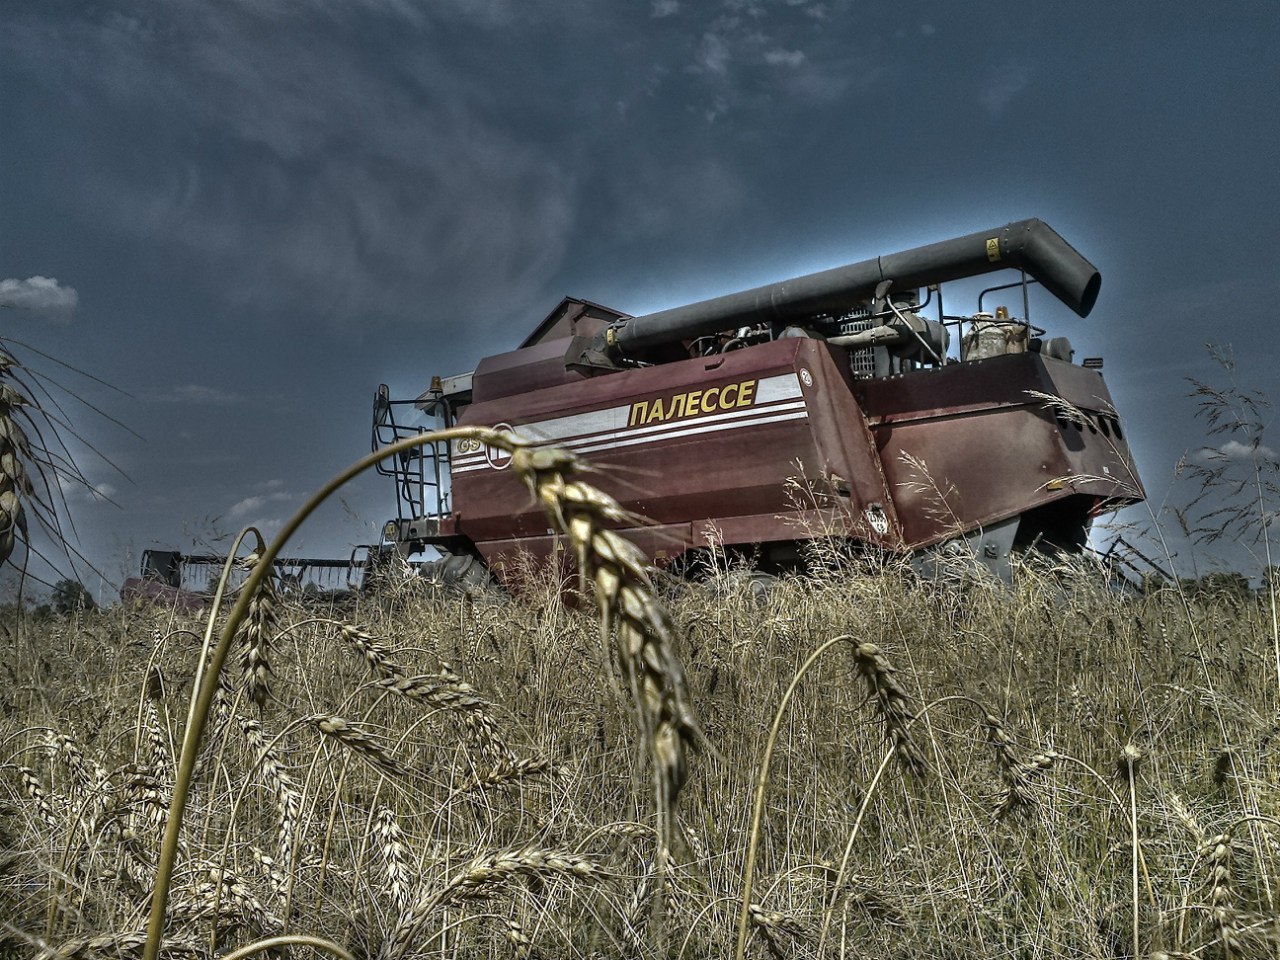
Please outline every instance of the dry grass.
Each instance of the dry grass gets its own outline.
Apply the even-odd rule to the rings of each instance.
[[[722,956],[732,952],[756,772],[771,716],[801,662],[830,637],[853,635],[848,655],[824,658],[801,683],[779,732],[761,832],[748,955],[901,957],[1129,957],[1136,923],[1140,956],[1269,956],[1277,937],[1279,765],[1267,607],[1228,598],[1121,597],[1088,580],[1025,572],[1014,587],[921,588],[899,573],[848,568],[822,581],[782,581],[762,605],[744,584],[688,589],[669,608],[666,640],[711,746],[688,769],[671,852],[663,859],[651,793],[652,760],[635,748],[631,712],[598,669],[599,615],[546,602],[451,598],[428,589],[401,592],[391,603],[364,602],[341,627],[281,598],[272,657],[272,697],[261,712],[231,689],[208,737],[181,838],[164,954],[207,956],[280,933],[324,936],[359,957]],[[117,609],[68,621],[25,622],[3,650],[0,793],[0,956],[138,956],[168,790],[199,644],[174,631],[167,612]],[[925,775],[883,761],[903,744],[892,723],[907,735]],[[478,714],[511,754],[500,761],[464,718]],[[661,938],[650,914],[664,913]]]
[[[117,609],[55,621],[19,620],[0,654],[0,956],[95,957],[244,955],[306,943],[341,957],[722,957],[738,950],[773,957],[988,958],[1261,957],[1280,952],[1280,768],[1274,600],[1164,591],[1135,599],[1080,568],[1021,569],[1012,588],[966,575],[925,585],[895,565],[870,565],[818,544],[817,576],[780,581],[764,600],[731,570],[707,587],[683,586],[668,603],[639,551],[610,528],[630,519],[588,481],[589,467],[565,451],[523,447],[487,430],[472,435],[511,449],[513,466],[578,561],[580,605],[561,605],[556,571],[512,601],[492,596],[455,598],[426,583],[365,599],[339,620],[273,590],[268,565],[278,544],[252,546],[250,578],[230,614],[218,609],[204,626],[176,611]],[[15,532],[24,489],[13,430],[0,428],[0,534]]]

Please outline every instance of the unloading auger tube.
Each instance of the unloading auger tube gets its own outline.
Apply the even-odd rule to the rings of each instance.
[[[1043,221],[1032,218],[992,229],[695,303],[625,320],[608,328],[602,335],[609,354],[633,355],[658,346],[767,322],[783,324],[826,313],[839,315],[855,303],[871,299],[880,283],[889,280],[897,290],[922,287],[1010,268],[1023,270],[1081,317],[1087,316],[1095,303],[1101,283],[1100,272]]]

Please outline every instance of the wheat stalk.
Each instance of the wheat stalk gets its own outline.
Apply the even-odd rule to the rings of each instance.
[[[244,624],[241,669],[247,695],[261,710],[271,695],[271,640],[278,627],[277,611],[279,599],[274,580],[274,572],[268,566],[268,571],[252,592]],[[245,570],[252,572],[266,549],[260,534],[255,528],[252,532],[257,538],[256,548],[240,562]]]
[[[403,914],[408,907],[410,892],[414,885],[413,875],[409,867],[402,834],[397,817],[390,807],[382,806],[375,816],[374,827],[378,841],[385,891],[398,912]]]
[[[749,915],[753,928],[764,942],[771,956],[778,960],[785,956],[782,944],[784,936],[797,939],[804,935],[804,927],[798,919],[792,915],[775,911],[765,911],[759,904],[750,904]]]
[[[1137,769],[1144,757],[1143,751],[1134,744],[1128,743],[1123,748],[1117,763],[1117,774],[1125,778],[1128,789],[1130,818],[1129,822],[1131,851],[1131,898],[1132,916],[1131,935],[1133,956],[1138,956],[1139,950],[1139,866],[1141,858],[1141,848],[1137,822]]]
[[[325,736],[343,745],[357,754],[381,771],[392,776],[405,777],[409,776],[409,772],[378,743],[376,739],[361,726],[336,715],[321,715],[310,719],[311,723]]]
[[[399,960],[417,941],[423,927],[435,912],[457,902],[487,897],[516,876],[546,878],[557,875],[579,879],[592,879],[598,875],[598,869],[590,860],[568,852],[525,846],[476,857],[466,865],[443,887],[426,895],[402,915],[378,954],[379,960]]]
[[[909,697],[896,678],[896,669],[876,644],[863,641],[853,647],[854,662],[876,702],[880,716],[884,722],[887,739],[895,746],[897,759],[911,773],[919,775],[925,771],[926,764],[910,735],[909,726],[915,717]]]
[[[659,820],[659,842],[668,849],[679,793],[688,777],[687,751],[704,740],[688,700],[682,667],[674,652],[674,627],[668,610],[655,598],[648,561],[640,549],[607,526],[637,522],[612,498],[576,477],[589,469],[583,461],[568,450],[529,447],[508,440],[501,444],[512,449],[512,465],[546,512],[555,530],[568,536],[577,560],[581,579],[592,584],[599,609],[602,641],[614,632],[616,655],[639,712],[643,734],[653,763]]]
[[[17,362],[8,354],[0,350],[0,565],[4,564],[13,553],[19,533],[25,541],[27,534],[27,523],[24,501],[34,496],[34,488],[22,461],[31,457],[31,446],[25,432],[17,421],[21,411],[30,405],[29,399],[5,380]]]

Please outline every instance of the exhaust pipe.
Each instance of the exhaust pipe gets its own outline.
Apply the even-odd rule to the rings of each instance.
[[[627,354],[756,323],[796,321],[822,313],[840,314],[858,303],[870,300],[880,282],[891,280],[897,289],[916,288],[1010,268],[1022,269],[1081,317],[1088,316],[1097,298],[1101,280],[1099,271],[1042,220],[1030,218],[1001,227],[768,285],[626,320],[606,331],[610,350]]]

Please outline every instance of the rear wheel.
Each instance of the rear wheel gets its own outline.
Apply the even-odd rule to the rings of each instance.
[[[451,555],[432,561],[424,561],[418,568],[419,576],[428,582],[444,589],[474,595],[497,589],[497,583],[487,566],[478,558],[468,555]]]

